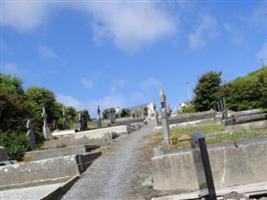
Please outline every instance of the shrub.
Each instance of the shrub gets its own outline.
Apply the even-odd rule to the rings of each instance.
[[[0,146],[4,146],[7,150],[7,151],[9,158],[9,159],[16,160],[21,160],[24,154],[24,152],[28,150],[29,149],[29,145],[25,134],[20,133],[16,132],[10,132],[12,131],[6,132],[1,132],[0,130]]]

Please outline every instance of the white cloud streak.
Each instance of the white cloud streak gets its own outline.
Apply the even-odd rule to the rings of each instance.
[[[60,59],[60,56],[53,50],[48,47],[43,45],[39,45],[38,47],[40,54],[44,57],[51,59],[58,59],[56,60]]]
[[[108,2],[86,1],[68,2],[62,1],[58,2],[44,1],[25,1],[3,1],[3,16],[1,20],[1,24],[11,27],[21,32],[32,31],[45,24],[52,12],[58,8],[65,8],[78,10],[84,12],[90,16],[89,18],[91,26],[93,30],[93,37],[95,41],[100,41],[111,40],[116,47],[124,51],[130,52],[134,52],[139,50],[145,46],[160,39],[176,34],[176,22],[173,17],[168,14],[156,1],[149,0],[141,2],[123,1],[112,1]]]
[[[202,15],[201,18],[200,22],[196,27],[194,31],[188,36],[189,47],[193,49],[198,49],[204,47],[210,40],[215,38],[218,34],[217,27],[217,20],[213,16],[207,15]]]

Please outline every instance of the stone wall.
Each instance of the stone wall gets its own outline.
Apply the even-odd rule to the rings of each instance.
[[[213,145],[208,145],[208,149],[212,171],[216,189],[219,189],[237,185],[241,185],[266,181],[267,179],[267,172],[266,168],[267,164],[267,137],[255,139],[245,140],[241,142],[237,142],[237,147],[233,143],[229,143]],[[190,191],[198,189],[198,182],[191,149],[183,150],[174,153],[158,156],[152,158],[152,170],[154,185],[154,189],[159,190],[169,190]]]

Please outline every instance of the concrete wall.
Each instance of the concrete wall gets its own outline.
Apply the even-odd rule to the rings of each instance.
[[[27,157],[28,157],[33,160],[39,160],[51,158],[56,157],[65,156],[81,154],[86,153],[84,145],[80,146],[79,146],[64,148],[59,148],[46,150],[32,151],[26,152],[24,156]]]
[[[144,122],[145,119],[143,118],[117,118],[115,123],[117,126],[120,125],[131,125],[129,124]]]
[[[232,125],[225,126],[225,128],[228,132],[229,129],[230,131],[237,130],[245,130],[258,129],[262,129],[267,127],[267,120],[263,120],[261,121],[251,122],[247,123]]]
[[[216,116],[216,112],[214,111],[204,111],[206,112],[189,113],[180,113],[176,116],[174,117],[170,117],[169,120],[169,124],[176,124],[186,122],[201,120],[208,119],[214,119]]]
[[[245,140],[238,143],[238,147],[236,147],[231,143],[215,145],[209,145],[208,148],[213,176],[216,189],[239,185],[247,184],[266,181],[267,179],[267,172],[266,168],[267,164],[267,138],[261,138],[257,139]],[[159,190],[169,190],[190,191],[199,189],[195,167],[193,160],[192,151],[189,149],[175,153],[154,157],[152,159],[152,170],[154,185],[154,189]]]
[[[33,186],[45,184],[65,181],[73,177],[78,175],[86,169],[91,163],[96,158],[102,154],[100,153],[95,153],[92,155],[88,154],[67,156],[47,159],[37,161],[27,162],[23,162],[16,164],[5,166],[0,167],[0,190],[29,186]]]

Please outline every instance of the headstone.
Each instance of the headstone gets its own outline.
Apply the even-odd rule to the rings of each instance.
[[[97,128],[102,128],[102,124],[101,115],[101,110],[99,104],[97,107],[97,116],[98,114],[97,123]]]
[[[156,104],[154,100],[153,107],[153,108],[155,112],[155,117],[157,125],[158,126],[159,126],[159,122],[158,113],[156,108]]]
[[[163,146],[168,147],[170,143],[170,133],[168,120],[168,116],[166,106],[167,105],[166,100],[166,96],[163,90],[161,90],[160,93],[161,110],[161,117],[163,133]]]
[[[47,120],[47,116],[46,112],[45,107],[41,108],[43,109],[42,115],[43,119],[43,135],[46,140],[47,140],[49,135],[50,135],[51,132],[48,126]]]
[[[2,146],[0,146],[0,162],[5,161],[7,161],[9,159],[8,156],[8,155],[6,150],[7,149]]]
[[[110,124],[110,125],[114,125],[115,123],[115,113],[116,112],[112,111],[111,107],[109,110]]]
[[[35,138],[35,134],[32,124],[31,120],[28,119],[26,124],[27,130],[26,136],[29,143],[31,149],[35,149],[34,148],[36,144]]]
[[[201,197],[205,197],[210,200],[216,200],[216,193],[213,178],[209,159],[205,138],[202,133],[195,133],[197,134],[193,134],[191,144],[193,156],[195,167],[197,173],[197,177],[200,190]]]
[[[87,120],[85,119],[84,118],[81,114],[80,112],[79,115],[79,119],[80,127],[80,131],[86,130],[87,128]]]

